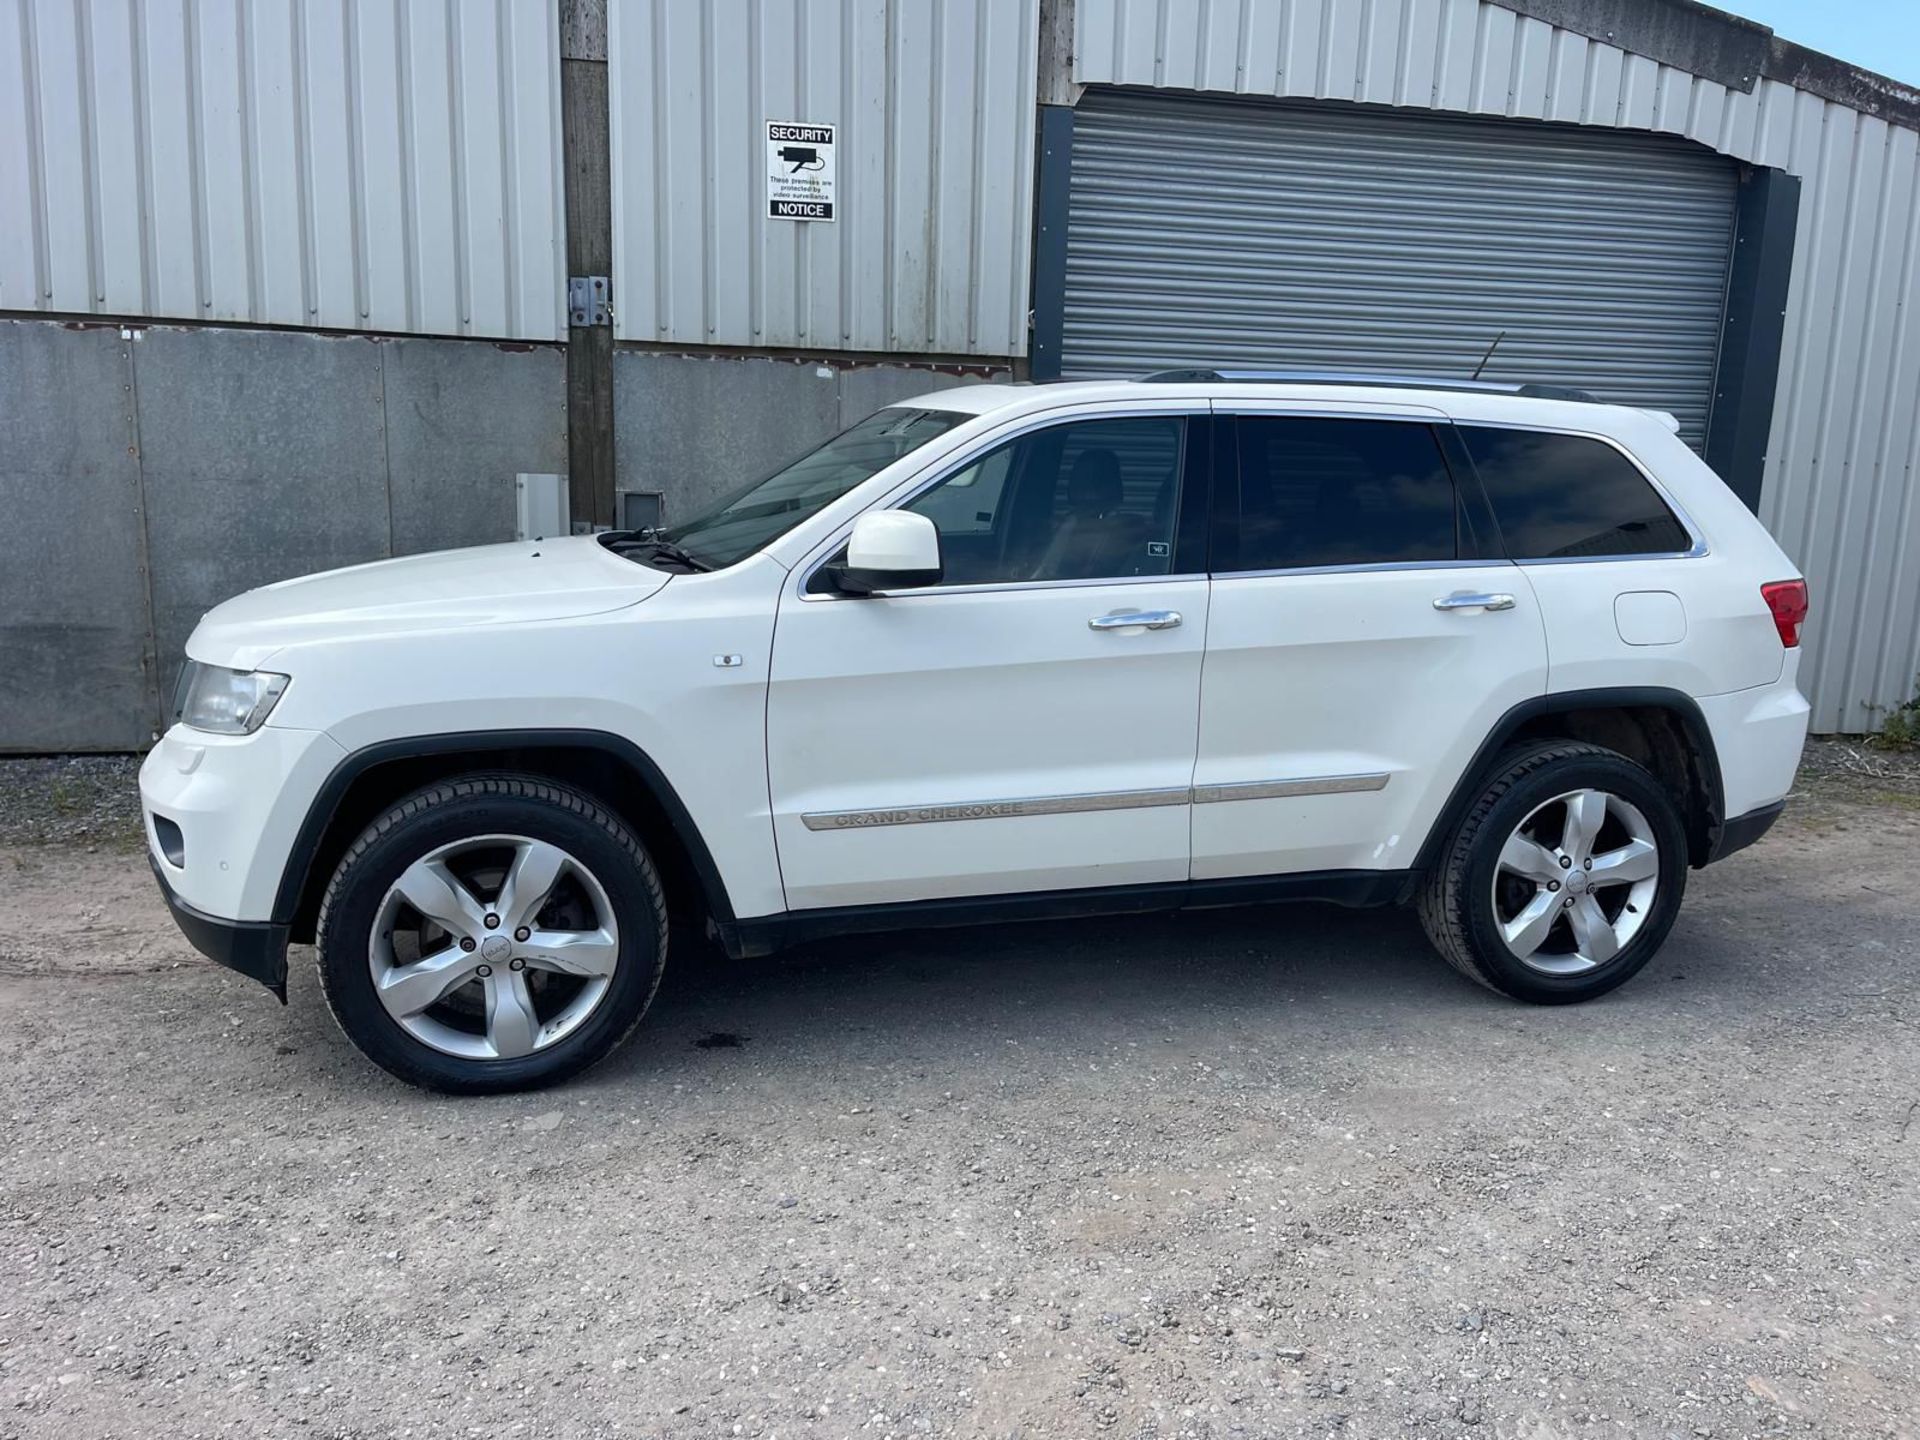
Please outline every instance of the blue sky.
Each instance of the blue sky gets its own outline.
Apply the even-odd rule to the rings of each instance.
[[[1920,0],[1708,0],[1724,9],[1767,25],[1781,37],[1920,87]]]

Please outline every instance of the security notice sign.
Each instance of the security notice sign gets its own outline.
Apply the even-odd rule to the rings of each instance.
[[[835,217],[835,126],[771,121],[767,122],[768,218],[801,221],[833,221]]]

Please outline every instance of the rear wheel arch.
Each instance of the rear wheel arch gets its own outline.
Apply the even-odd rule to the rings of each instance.
[[[634,743],[607,732],[568,730],[457,732],[379,742],[353,752],[334,769],[310,806],[283,869],[274,907],[275,920],[289,924],[295,942],[312,942],[322,898],[335,868],[364,829],[408,794],[457,776],[503,770],[551,779],[587,793],[630,826],[659,866],[671,909],[707,913],[724,937],[733,929],[734,914],[723,879],[692,816],[659,766]]]
[[[1689,862],[1696,868],[1707,863],[1725,816],[1721,775],[1713,734],[1696,701],[1682,691],[1661,687],[1607,687],[1535,697],[1512,708],[1494,725],[1457,781],[1419,853],[1414,868],[1424,874],[1433,871],[1446,844],[1502,764],[1503,757],[1516,747],[1554,740],[1578,741],[1615,751],[1646,769],[1674,793],[1686,818]]]

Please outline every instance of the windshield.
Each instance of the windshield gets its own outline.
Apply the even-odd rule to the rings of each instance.
[[[975,416],[966,413],[890,407],[877,412],[776,473],[731,496],[697,518],[657,532],[657,538],[679,549],[702,569],[724,568],[746,558],[895,461]]]

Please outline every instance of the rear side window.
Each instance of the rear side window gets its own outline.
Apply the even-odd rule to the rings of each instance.
[[[1242,571],[1452,560],[1458,556],[1456,491],[1432,428],[1420,423],[1326,418],[1240,416],[1238,422],[1241,501],[1237,557],[1224,569]]]
[[[1461,426],[1458,430],[1470,454],[1497,519],[1509,556],[1515,560],[1669,554],[1688,551],[1692,539],[1638,468],[1622,453],[1597,439],[1513,429]]]

